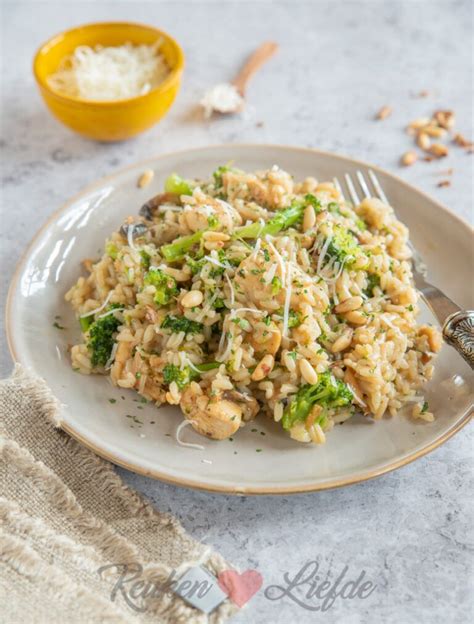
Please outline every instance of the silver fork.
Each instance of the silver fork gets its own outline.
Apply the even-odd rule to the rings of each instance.
[[[409,242],[412,258],[413,273],[415,285],[420,292],[423,298],[441,325],[443,337],[447,343],[454,347],[474,370],[474,310],[463,310],[439,289],[427,281],[427,267],[420,255],[413,245]],[[357,206],[361,201],[357,191],[357,182],[364,197],[377,197],[385,203],[390,204],[375,174],[371,169],[367,174],[373,189],[373,193],[361,170],[356,172],[356,182],[354,182],[349,174],[345,174],[344,180],[351,201]],[[344,198],[344,193],[341,185],[335,177],[334,184]]]

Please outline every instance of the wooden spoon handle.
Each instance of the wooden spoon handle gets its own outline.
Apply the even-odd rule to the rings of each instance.
[[[274,55],[278,48],[277,44],[273,42],[265,42],[252,54],[233,81],[232,83],[243,98],[244,97],[247,84],[250,79],[261,66]]]

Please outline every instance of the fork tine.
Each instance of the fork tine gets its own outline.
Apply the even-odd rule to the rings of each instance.
[[[369,177],[371,181],[378,196],[384,203],[389,204],[388,200],[375,174],[372,170],[369,169],[368,172]]]
[[[345,174],[344,178],[349,192],[350,197],[352,201],[355,205],[359,205],[360,201],[351,178],[349,174]]]
[[[371,196],[371,193],[369,189],[365,179],[361,171],[359,169],[356,173],[356,175],[365,197],[367,198]]]
[[[344,196],[344,194],[341,186],[337,178],[335,177],[334,176],[333,181],[334,185],[337,191],[339,192],[343,199],[345,199]]]

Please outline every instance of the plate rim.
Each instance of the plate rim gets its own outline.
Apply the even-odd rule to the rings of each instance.
[[[12,328],[12,310],[18,283],[30,255],[37,241],[50,226],[73,204],[83,197],[129,171],[165,159],[191,153],[215,149],[248,148],[276,148],[334,158],[373,170],[391,178],[403,186],[423,197],[452,218],[463,228],[474,234],[474,228],[465,220],[436,199],[394,174],[378,166],[344,155],[314,148],[274,143],[219,143],[173,151],[133,163],[95,181],[85,187],[51,213],[31,239],[16,264],[8,290],[5,309],[5,328],[8,347],[14,363],[24,364],[16,348]],[[451,428],[418,450],[379,468],[370,470],[344,478],[329,480],[322,483],[292,486],[254,486],[247,487],[212,484],[171,476],[158,470],[151,470],[134,463],[122,460],[106,450],[91,442],[68,423],[61,421],[60,428],[81,444],[99,456],[114,464],[140,475],[156,479],[169,484],[214,493],[241,495],[283,495],[305,493],[334,489],[367,481],[401,468],[426,455],[442,445],[464,427],[471,418],[473,411],[472,405]]]

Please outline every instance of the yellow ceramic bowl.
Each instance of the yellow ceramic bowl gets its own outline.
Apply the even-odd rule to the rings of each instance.
[[[55,36],[41,46],[34,58],[33,71],[42,96],[53,115],[66,126],[83,135],[101,141],[115,141],[127,139],[149,128],[161,119],[169,109],[178,91],[184,66],[184,57],[181,47],[171,36],[153,27],[134,23],[122,22],[108,22],[85,25],[69,30]],[[128,99],[109,101],[95,101],[66,96],[51,89],[47,82],[47,77],[56,72],[62,59],[72,53],[77,46],[82,45],[94,46],[98,44],[105,46],[117,46],[129,42],[136,44],[151,44],[160,38],[164,41],[160,51],[164,55],[171,70],[167,78],[159,85],[147,94]]]

